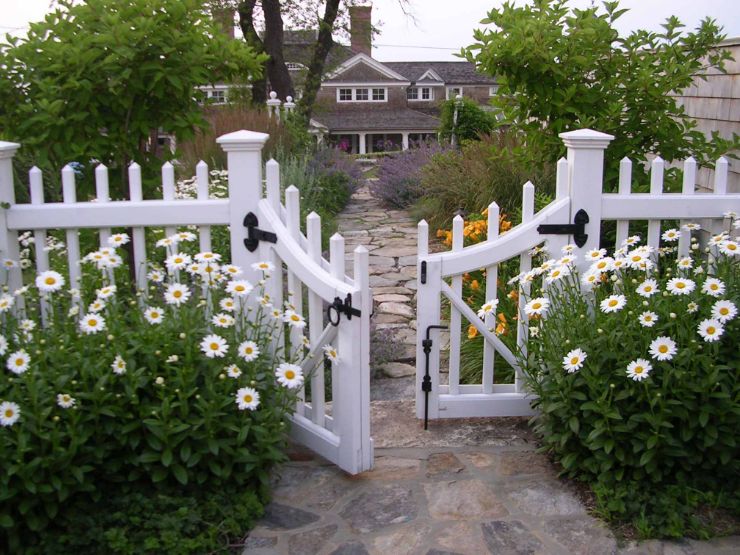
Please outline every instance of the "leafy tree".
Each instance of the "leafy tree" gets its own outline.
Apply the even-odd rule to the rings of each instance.
[[[443,103],[440,117],[441,121],[440,132],[443,138],[450,139],[453,131],[458,141],[479,139],[481,135],[490,133],[496,125],[496,120],[493,114],[482,109],[476,102],[471,99],[463,97],[459,106],[456,125],[454,122],[455,100],[449,100]]]
[[[638,29],[622,39],[614,27],[614,22],[628,10],[620,9],[617,1],[603,3],[603,8],[569,9],[565,0],[534,0],[533,4],[520,7],[508,2],[498,9],[492,9],[481,23],[496,25],[491,30],[475,30],[476,43],[461,52],[481,70],[498,78],[501,86],[494,103],[505,114],[505,121],[525,135],[527,152],[536,161],[554,161],[564,152],[558,133],[587,126],[616,136],[608,149],[606,179],[608,186],[616,188],[619,161],[625,155],[638,162],[645,162],[647,154],[657,154],[669,161],[693,155],[699,164],[706,164],[738,144],[737,135],[730,141],[721,139],[716,132],[709,141],[676,101],[675,94],[690,85],[695,77],[711,67],[723,70],[724,61],[730,58],[728,51],[713,49],[724,38],[714,20],[705,19],[693,33],[682,33],[683,26],[675,16],[667,19],[660,34]],[[644,165],[635,163],[636,171]]]
[[[148,146],[158,130],[163,129],[181,139],[190,137],[197,127],[207,125],[197,101],[203,97],[195,87],[227,79],[235,81],[244,76],[259,76],[264,59],[242,42],[230,40],[217,30],[202,0],[89,0],[79,5],[70,0],[59,0],[55,11],[47,15],[44,21],[32,24],[25,40],[8,37],[8,44],[0,45],[0,136],[23,143],[25,151],[33,154],[36,164],[53,168],[55,172],[66,162],[96,159],[120,170],[133,161],[144,163],[156,150]]]

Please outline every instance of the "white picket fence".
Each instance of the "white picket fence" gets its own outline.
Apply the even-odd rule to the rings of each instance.
[[[430,419],[484,416],[515,416],[532,414],[531,399],[523,385],[522,375],[514,353],[490,330],[495,327],[495,315],[489,315],[483,322],[462,298],[462,274],[486,269],[486,299],[496,299],[499,264],[518,257],[521,272],[530,271],[532,264],[530,251],[542,243],[550,253],[559,253],[562,247],[573,242],[573,237],[566,235],[543,235],[537,231],[540,225],[572,223],[578,210],[585,210],[589,222],[585,224],[586,242],[575,251],[582,270],[588,265],[583,254],[599,247],[601,221],[617,220],[616,248],[628,237],[630,220],[648,221],[647,245],[657,248],[661,238],[661,220],[709,220],[709,230],[717,233],[722,230],[725,212],[730,211],[740,212],[740,194],[727,194],[727,160],[721,157],[716,163],[713,195],[695,193],[696,163],[692,158],[684,162],[682,193],[663,193],[664,161],[658,158],[652,162],[650,193],[631,193],[632,162],[626,158],[620,163],[619,191],[615,194],[602,193],[604,151],[614,136],[586,129],[560,134],[567,149],[567,157],[557,163],[556,199],[535,216],[534,209],[534,185],[529,182],[523,188],[522,223],[503,235],[498,235],[499,207],[493,202],[489,207],[487,241],[463,249],[463,219],[457,215],[453,222],[452,251],[429,255],[429,230],[425,220],[418,223],[417,362],[416,397],[417,417]],[[468,320],[484,338],[482,379],[480,384],[460,384],[461,317]],[[440,385],[440,342],[436,325],[449,328],[449,385]],[[523,309],[528,289],[520,284],[516,344],[526,352],[528,321]],[[516,369],[514,383],[494,384],[497,356]],[[450,303],[449,327],[441,321],[441,309],[443,298]],[[678,247],[681,256],[689,252],[689,238],[684,234],[680,239]],[[426,338],[430,337],[428,366],[424,347]]]
[[[313,368],[323,358],[322,347],[331,341],[336,347],[340,359],[332,365],[332,401],[330,410],[324,398],[324,371],[313,372],[309,398],[302,397],[292,417],[291,436],[352,474],[372,468],[373,454],[369,414],[369,354],[372,293],[369,287],[368,251],[360,246],[354,250],[354,279],[346,276],[344,239],[338,234],[330,238],[330,260],[322,258],[321,219],[315,212],[307,217],[305,236],[300,229],[300,192],[294,185],[285,189],[285,204],[281,200],[279,165],[273,160],[266,163],[266,183],[263,183],[262,149],[269,135],[241,130],[216,139],[228,156],[228,199],[210,199],[208,191],[208,166],[202,161],[197,166],[197,200],[175,199],[175,168],[167,162],[162,168],[163,200],[143,200],[141,169],[135,162],[128,169],[130,201],[110,201],[108,171],[102,164],[95,171],[97,202],[77,202],[74,170],[68,165],[62,171],[63,203],[44,203],[42,172],[35,167],[30,173],[31,204],[15,204],[12,159],[20,144],[0,142],[0,200],[7,208],[0,210],[0,250],[5,258],[19,260],[18,232],[32,229],[37,247],[45,244],[48,230],[65,229],[70,283],[74,287],[80,279],[79,228],[98,228],[101,246],[106,246],[114,228],[131,228],[138,288],[145,288],[147,277],[145,236],[147,228],[164,228],[167,235],[174,233],[179,226],[199,226],[201,251],[211,251],[211,226],[229,225],[231,262],[244,270],[244,278],[255,284],[262,276],[250,266],[257,261],[270,260],[276,269],[267,291],[276,306],[282,306],[285,293],[308,322],[310,351],[304,366]],[[253,253],[244,246],[248,231],[244,224],[245,216],[251,212],[257,217],[258,228],[278,236],[275,243],[261,241]],[[327,324],[325,305],[348,298],[361,315],[349,318],[345,315],[332,314],[338,326]],[[42,248],[35,248],[37,271],[49,270],[48,253]],[[21,269],[10,268],[8,284],[11,291],[22,286]],[[303,331],[292,328],[290,345],[300,345]],[[303,306],[304,290],[307,294],[308,306]]]

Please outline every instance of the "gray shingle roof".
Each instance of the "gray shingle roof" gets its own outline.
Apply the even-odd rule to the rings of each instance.
[[[329,128],[330,132],[353,131],[365,130],[370,131],[378,130],[389,131],[436,131],[440,124],[440,119],[412,109],[404,108],[385,108],[373,107],[372,109],[359,111],[329,111],[315,114],[313,119]]]
[[[380,62],[384,65],[402,75],[410,81],[415,82],[429,69],[434,70],[446,84],[496,84],[495,78],[477,72],[473,63],[463,61],[457,62],[428,62],[420,61],[418,62]]]

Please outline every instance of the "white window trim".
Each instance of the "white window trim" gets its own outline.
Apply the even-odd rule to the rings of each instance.
[[[359,86],[361,87],[341,87],[336,89],[336,101],[338,104],[357,103],[388,103],[388,87]],[[340,100],[340,91],[345,89],[351,89],[352,93],[352,100]],[[368,93],[368,100],[357,100],[357,89],[367,89]],[[383,100],[373,100],[373,89],[380,89],[384,91],[384,96]]]
[[[499,85],[492,85],[494,86],[489,86],[489,97],[492,97],[497,95],[498,93]]]
[[[417,98],[413,99],[408,97],[408,92],[407,95],[407,100],[410,102],[430,102],[434,100],[434,92],[432,87],[428,86],[416,86],[412,87],[409,87],[409,89],[417,89]],[[423,89],[427,89],[429,92],[429,98],[423,98],[422,91]]]
[[[455,99],[452,95],[452,91],[458,88],[459,92],[455,93],[455,97],[457,94],[462,95],[463,95],[464,88],[461,86],[450,86],[446,87],[446,100]]]

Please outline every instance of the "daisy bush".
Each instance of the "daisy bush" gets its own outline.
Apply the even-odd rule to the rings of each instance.
[[[539,397],[533,403],[540,413],[533,420],[545,447],[571,476],[592,483],[601,511],[618,519],[632,521],[644,535],[680,535],[693,525],[690,514],[694,506],[685,499],[688,491],[736,493],[740,474],[740,380],[740,352],[737,345],[740,328],[740,259],[729,231],[708,238],[706,249],[699,246],[700,225],[690,224],[664,232],[659,250],[644,245],[634,235],[612,254],[603,249],[587,252],[585,264],[571,256],[566,261],[550,259],[519,280],[529,282],[530,294],[524,310],[529,318],[528,356],[522,360],[529,388]],[[692,234],[690,256],[678,257],[676,243],[681,234]]]
[[[194,234],[184,232],[160,240],[163,264],[150,263],[147,290],[135,291],[117,248],[129,241],[125,233],[111,237],[111,246],[89,253],[81,262],[83,276],[80,286],[73,290],[63,275],[52,270],[35,275],[21,290],[0,292],[0,355],[5,372],[0,382],[0,493],[0,526],[8,532],[11,552],[28,539],[28,530],[39,531],[63,515],[66,504],[85,496],[94,501],[105,495],[110,483],[140,483],[144,489],[174,487],[204,491],[228,487],[265,493],[271,467],[282,458],[287,429],[286,420],[304,383],[302,360],[304,345],[291,347],[288,330],[306,323],[290,304],[275,306],[265,291],[273,266],[266,262],[256,268],[263,279],[253,284],[242,278],[243,270],[226,262],[218,253],[196,252]]]

